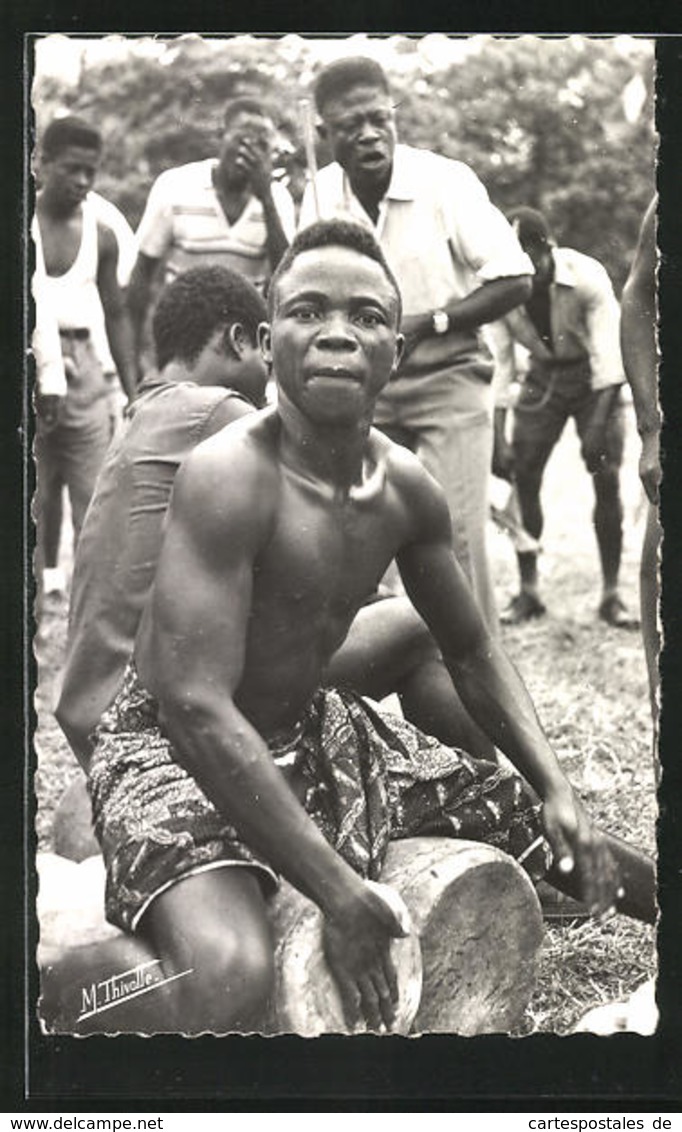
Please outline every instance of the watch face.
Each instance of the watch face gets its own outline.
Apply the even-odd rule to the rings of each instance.
[[[433,313],[433,326],[436,334],[445,334],[449,328],[449,319],[447,313],[444,311],[440,310]]]

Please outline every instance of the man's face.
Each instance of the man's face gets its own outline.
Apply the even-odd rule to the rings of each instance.
[[[43,159],[40,170],[40,174],[43,188],[48,190],[53,199],[66,209],[75,209],[85,198],[88,192],[92,189],[99,164],[100,156],[99,151],[79,146],[68,146],[52,159]]]
[[[346,425],[371,420],[376,398],[397,365],[402,347],[402,336],[398,334],[398,298],[380,264],[348,247],[326,247],[302,252],[278,282],[272,324],[264,333],[262,343],[266,360],[272,361],[279,391],[307,417],[318,423]]]
[[[219,166],[224,177],[229,183],[248,180],[248,172],[240,157],[240,148],[245,141],[249,142],[254,150],[266,161],[271,160],[275,135],[273,123],[266,117],[254,111],[242,111],[232,118],[224,129],[219,152]]]
[[[390,177],[396,140],[396,132],[393,107],[388,93],[377,87],[362,85],[353,88],[326,103],[323,112],[323,132],[330,144],[334,158],[342,167],[348,176],[352,186],[386,185]]]

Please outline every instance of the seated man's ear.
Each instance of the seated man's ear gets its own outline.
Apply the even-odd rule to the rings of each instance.
[[[268,363],[272,364],[271,338],[270,323],[262,322],[258,328],[258,343],[260,347],[261,353],[264,359]]]
[[[242,359],[243,355],[249,344],[248,337],[241,323],[235,322],[225,331],[224,342],[227,353],[228,349],[238,361]]]

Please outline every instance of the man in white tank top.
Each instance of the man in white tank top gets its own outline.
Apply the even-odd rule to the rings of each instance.
[[[61,486],[68,486],[74,533],[77,538],[111,434],[108,390],[97,348],[97,335],[103,309],[108,344],[126,396],[131,400],[135,391],[135,375],[129,318],[118,280],[118,240],[89,195],[99,163],[102,143],[100,133],[78,118],[69,116],[54,119],[45,131],[40,148],[40,185],[32,230],[36,246],[36,255],[44,286],[40,289],[41,301],[49,305],[58,323],[67,389],[57,422],[48,427],[39,418],[36,439],[38,480],[37,503],[39,556],[44,560],[46,591],[56,582],[53,572],[57,569],[61,521]]]

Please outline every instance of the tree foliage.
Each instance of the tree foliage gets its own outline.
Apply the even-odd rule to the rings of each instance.
[[[391,51],[382,56],[396,101],[400,139],[464,161],[474,168],[501,209],[527,203],[546,211],[558,240],[595,256],[607,267],[618,290],[622,285],[636,241],[641,216],[654,190],[655,140],[653,125],[653,44],[647,40],[631,41],[627,52],[614,40],[571,36],[558,39],[484,37],[477,40],[458,62],[439,67],[428,58],[418,37],[391,40]],[[300,99],[308,94],[321,57],[314,40],[288,36],[278,39],[243,37],[206,41],[193,35],[162,41],[151,54],[148,40],[127,40],[118,57],[94,63],[84,52],[78,81],[74,85],[36,72],[33,102],[38,130],[60,108],[80,113],[100,127],[107,145],[97,188],[122,208],[134,227],[139,221],[151,183],[161,170],[217,152],[224,103],[235,95],[258,93],[269,99],[282,133],[282,161],[296,197],[301,194],[306,160],[301,139]],[[646,96],[638,117],[626,114],[625,93],[639,83]],[[321,165],[330,157],[319,143],[316,156]]]

